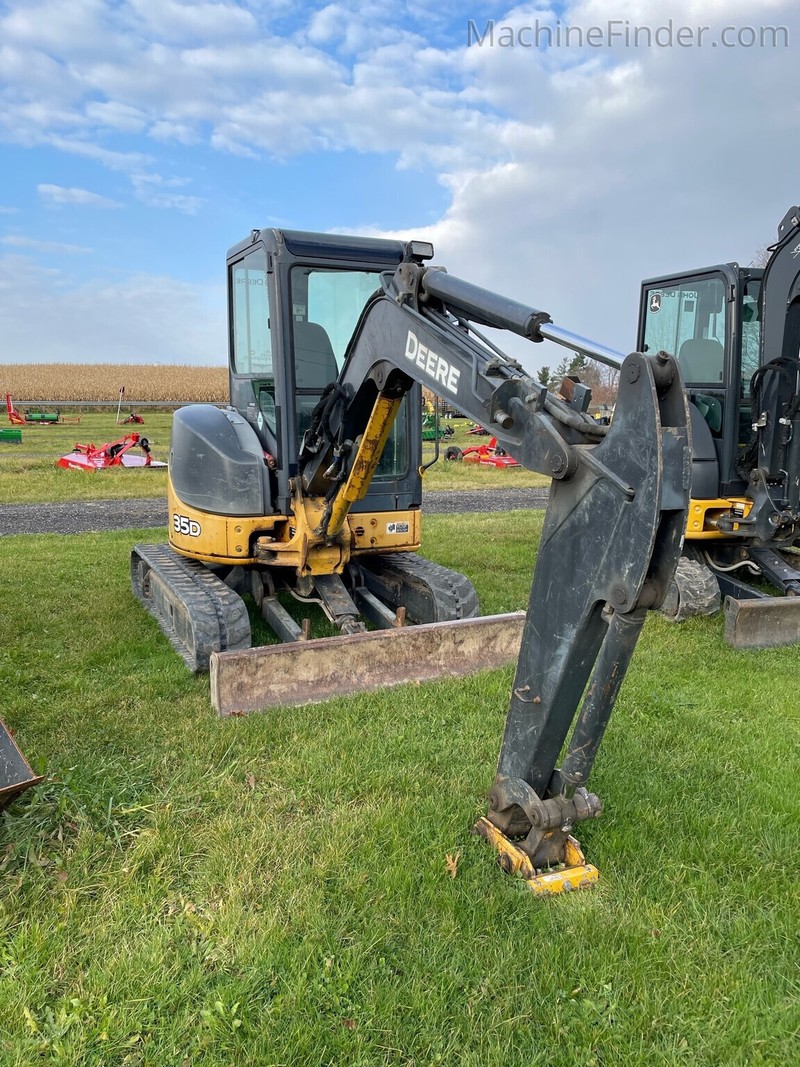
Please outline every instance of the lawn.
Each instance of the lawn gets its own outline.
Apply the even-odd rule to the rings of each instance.
[[[800,812],[794,789],[798,768],[798,648],[737,654],[723,644],[720,616],[672,627],[650,618],[601,751],[591,785],[604,798],[605,814],[580,835],[588,855],[602,870],[599,889],[550,901],[536,900],[520,882],[501,874],[487,845],[469,834],[494,773],[511,671],[230,720],[217,720],[209,709],[207,680],[192,678],[129,593],[127,552],[141,532],[0,538],[0,580],[6,610],[0,636],[0,712],[30,758],[44,765],[49,779],[0,818],[0,1062],[5,1064],[278,1065],[470,1065],[783,1064],[795,1061],[800,1023],[797,876]],[[487,613],[524,607],[541,516],[534,513],[426,519],[426,554],[471,575]]]
[[[115,411],[108,412],[82,414],[80,424],[22,427],[22,442],[18,444],[0,443],[0,502],[26,503],[127,498],[166,497],[167,469],[111,469],[99,472],[64,470],[55,467],[56,459],[72,450],[75,443],[92,443],[99,446],[136,431],[149,440],[154,460],[168,460],[172,412],[144,412],[145,425],[115,425]],[[7,420],[3,417],[0,425],[7,426]],[[133,454],[143,455],[138,448]]]
[[[78,424],[23,427],[21,444],[0,443],[0,502],[29,503],[81,500],[158,497],[166,495],[167,473],[164,469],[142,470],[112,469],[100,472],[66,471],[55,467],[56,458],[70,451],[76,442],[100,444],[116,440],[130,432],[138,432],[150,442],[154,459],[168,460],[172,412],[145,410],[145,425],[123,426],[115,424],[115,411],[104,413],[85,413]],[[440,459],[424,474],[425,489],[434,490],[545,486],[550,482],[546,477],[524,469],[496,470],[471,464],[444,462],[444,449],[448,441],[440,444]],[[461,447],[488,441],[486,437],[475,438],[467,435],[468,420],[454,420],[456,435],[452,440]],[[423,461],[428,464],[434,457],[434,443],[423,445]],[[7,426],[7,420],[2,416],[0,425]]]

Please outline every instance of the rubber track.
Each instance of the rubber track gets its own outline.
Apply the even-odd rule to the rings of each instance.
[[[131,575],[133,592],[146,609],[158,622],[165,635],[192,672],[208,672],[210,652],[248,648],[251,644],[250,622],[246,606],[240,597],[201,563],[178,555],[166,544],[134,546],[131,552]],[[171,609],[171,616],[163,610],[160,602],[165,595]],[[148,572],[151,576],[149,582],[143,581]]]
[[[673,580],[670,584],[661,611],[670,621],[681,622],[693,616],[713,614],[720,609],[720,591],[717,579],[709,567],[697,560],[683,555],[679,560]]]
[[[408,613],[408,621],[415,624],[455,620],[476,617],[480,612],[477,594],[471,582],[464,575],[411,553],[395,553],[386,555],[377,555],[362,562],[365,583],[373,594],[394,609],[405,605]]]

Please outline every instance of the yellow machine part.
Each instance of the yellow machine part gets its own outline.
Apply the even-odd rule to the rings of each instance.
[[[361,437],[361,441],[346,483],[339,492],[334,500],[328,527],[329,534],[336,535],[343,526],[353,504],[363,499],[368,490],[392,427],[401,402],[400,398],[391,398],[379,393],[367,425]]]
[[[474,832],[483,837],[497,850],[499,863],[506,873],[521,875],[534,895],[547,896],[591,887],[599,880],[599,873],[596,867],[587,863],[578,841],[571,836],[567,838],[564,865],[540,873],[533,867],[530,857],[507,837],[485,817],[481,817],[475,825]]]
[[[686,534],[687,540],[702,540],[723,539],[729,536],[728,532],[720,531],[716,525],[721,517],[732,518],[734,522],[734,530],[738,529],[736,518],[746,518],[752,507],[752,501],[744,498],[718,498],[709,500],[691,500],[688,512]]]
[[[420,548],[421,518],[419,510],[347,514],[343,528],[331,544],[326,544],[314,532],[322,516],[323,502],[316,498],[304,500],[298,514],[293,516],[268,516],[228,517],[201,511],[188,506],[177,497],[170,478],[168,485],[168,508],[169,540],[172,547],[183,555],[206,562],[230,565],[267,565],[292,567],[302,574],[321,574],[340,573],[352,557],[367,553],[409,551],[416,551]]]

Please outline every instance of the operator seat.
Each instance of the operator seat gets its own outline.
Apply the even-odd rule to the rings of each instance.
[[[724,364],[724,349],[721,343],[713,338],[697,338],[684,341],[680,348],[679,355],[679,362],[684,380],[691,383],[718,383],[723,380]]]
[[[325,386],[338,377],[338,368],[329,337],[324,327],[314,322],[302,321],[294,321],[295,381],[298,389],[310,389],[321,393]]]
[[[338,367],[329,336],[324,328],[320,324],[307,321],[293,322],[297,425],[300,440],[311,422],[311,415],[325,387],[338,378]]]

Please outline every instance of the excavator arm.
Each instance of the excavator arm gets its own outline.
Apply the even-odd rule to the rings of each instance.
[[[585,864],[570,831],[577,822],[600,815],[601,801],[586,790],[587,780],[648,610],[661,605],[680,555],[689,497],[691,462],[687,401],[674,358],[633,353],[623,363],[613,425],[601,428],[581,410],[537,385],[518,364],[487,344],[469,323],[503,327],[537,342],[548,332],[561,343],[612,363],[615,354],[553,327],[548,316],[417,263],[405,263],[389,277],[363,313],[338,382],[323,399],[300,453],[301,492],[319,493],[327,481],[326,509],[316,533],[329,539],[338,536],[350,505],[365,493],[400,401],[416,380],[495,433],[499,443],[526,466],[553,478],[488,816],[475,828],[498,848],[505,868],[521,871],[535,889],[552,892],[594,879],[594,869]],[[561,866],[559,873],[541,875],[540,869]],[[561,766],[557,761],[574,724]]]
[[[352,482],[344,499],[360,499],[367,491],[371,470],[380,458],[380,453],[402,397],[416,380],[482,425],[491,426],[499,444],[525,466],[559,480],[574,474],[577,462],[568,449],[570,444],[597,443],[608,430],[582,411],[589,402],[585,389],[580,403],[568,404],[525,375],[519,363],[500,352],[467,322],[506,329],[537,343],[547,338],[619,368],[622,356],[552,325],[549,315],[412,261],[401,265],[394,274],[384,275],[382,290],[367,304],[355,331],[341,375],[323,399],[300,452],[300,468],[305,492],[334,494],[330,491],[344,481],[350,455],[357,455],[348,470],[354,472],[360,493],[356,498]],[[338,507],[337,515],[342,521],[345,513]]]

